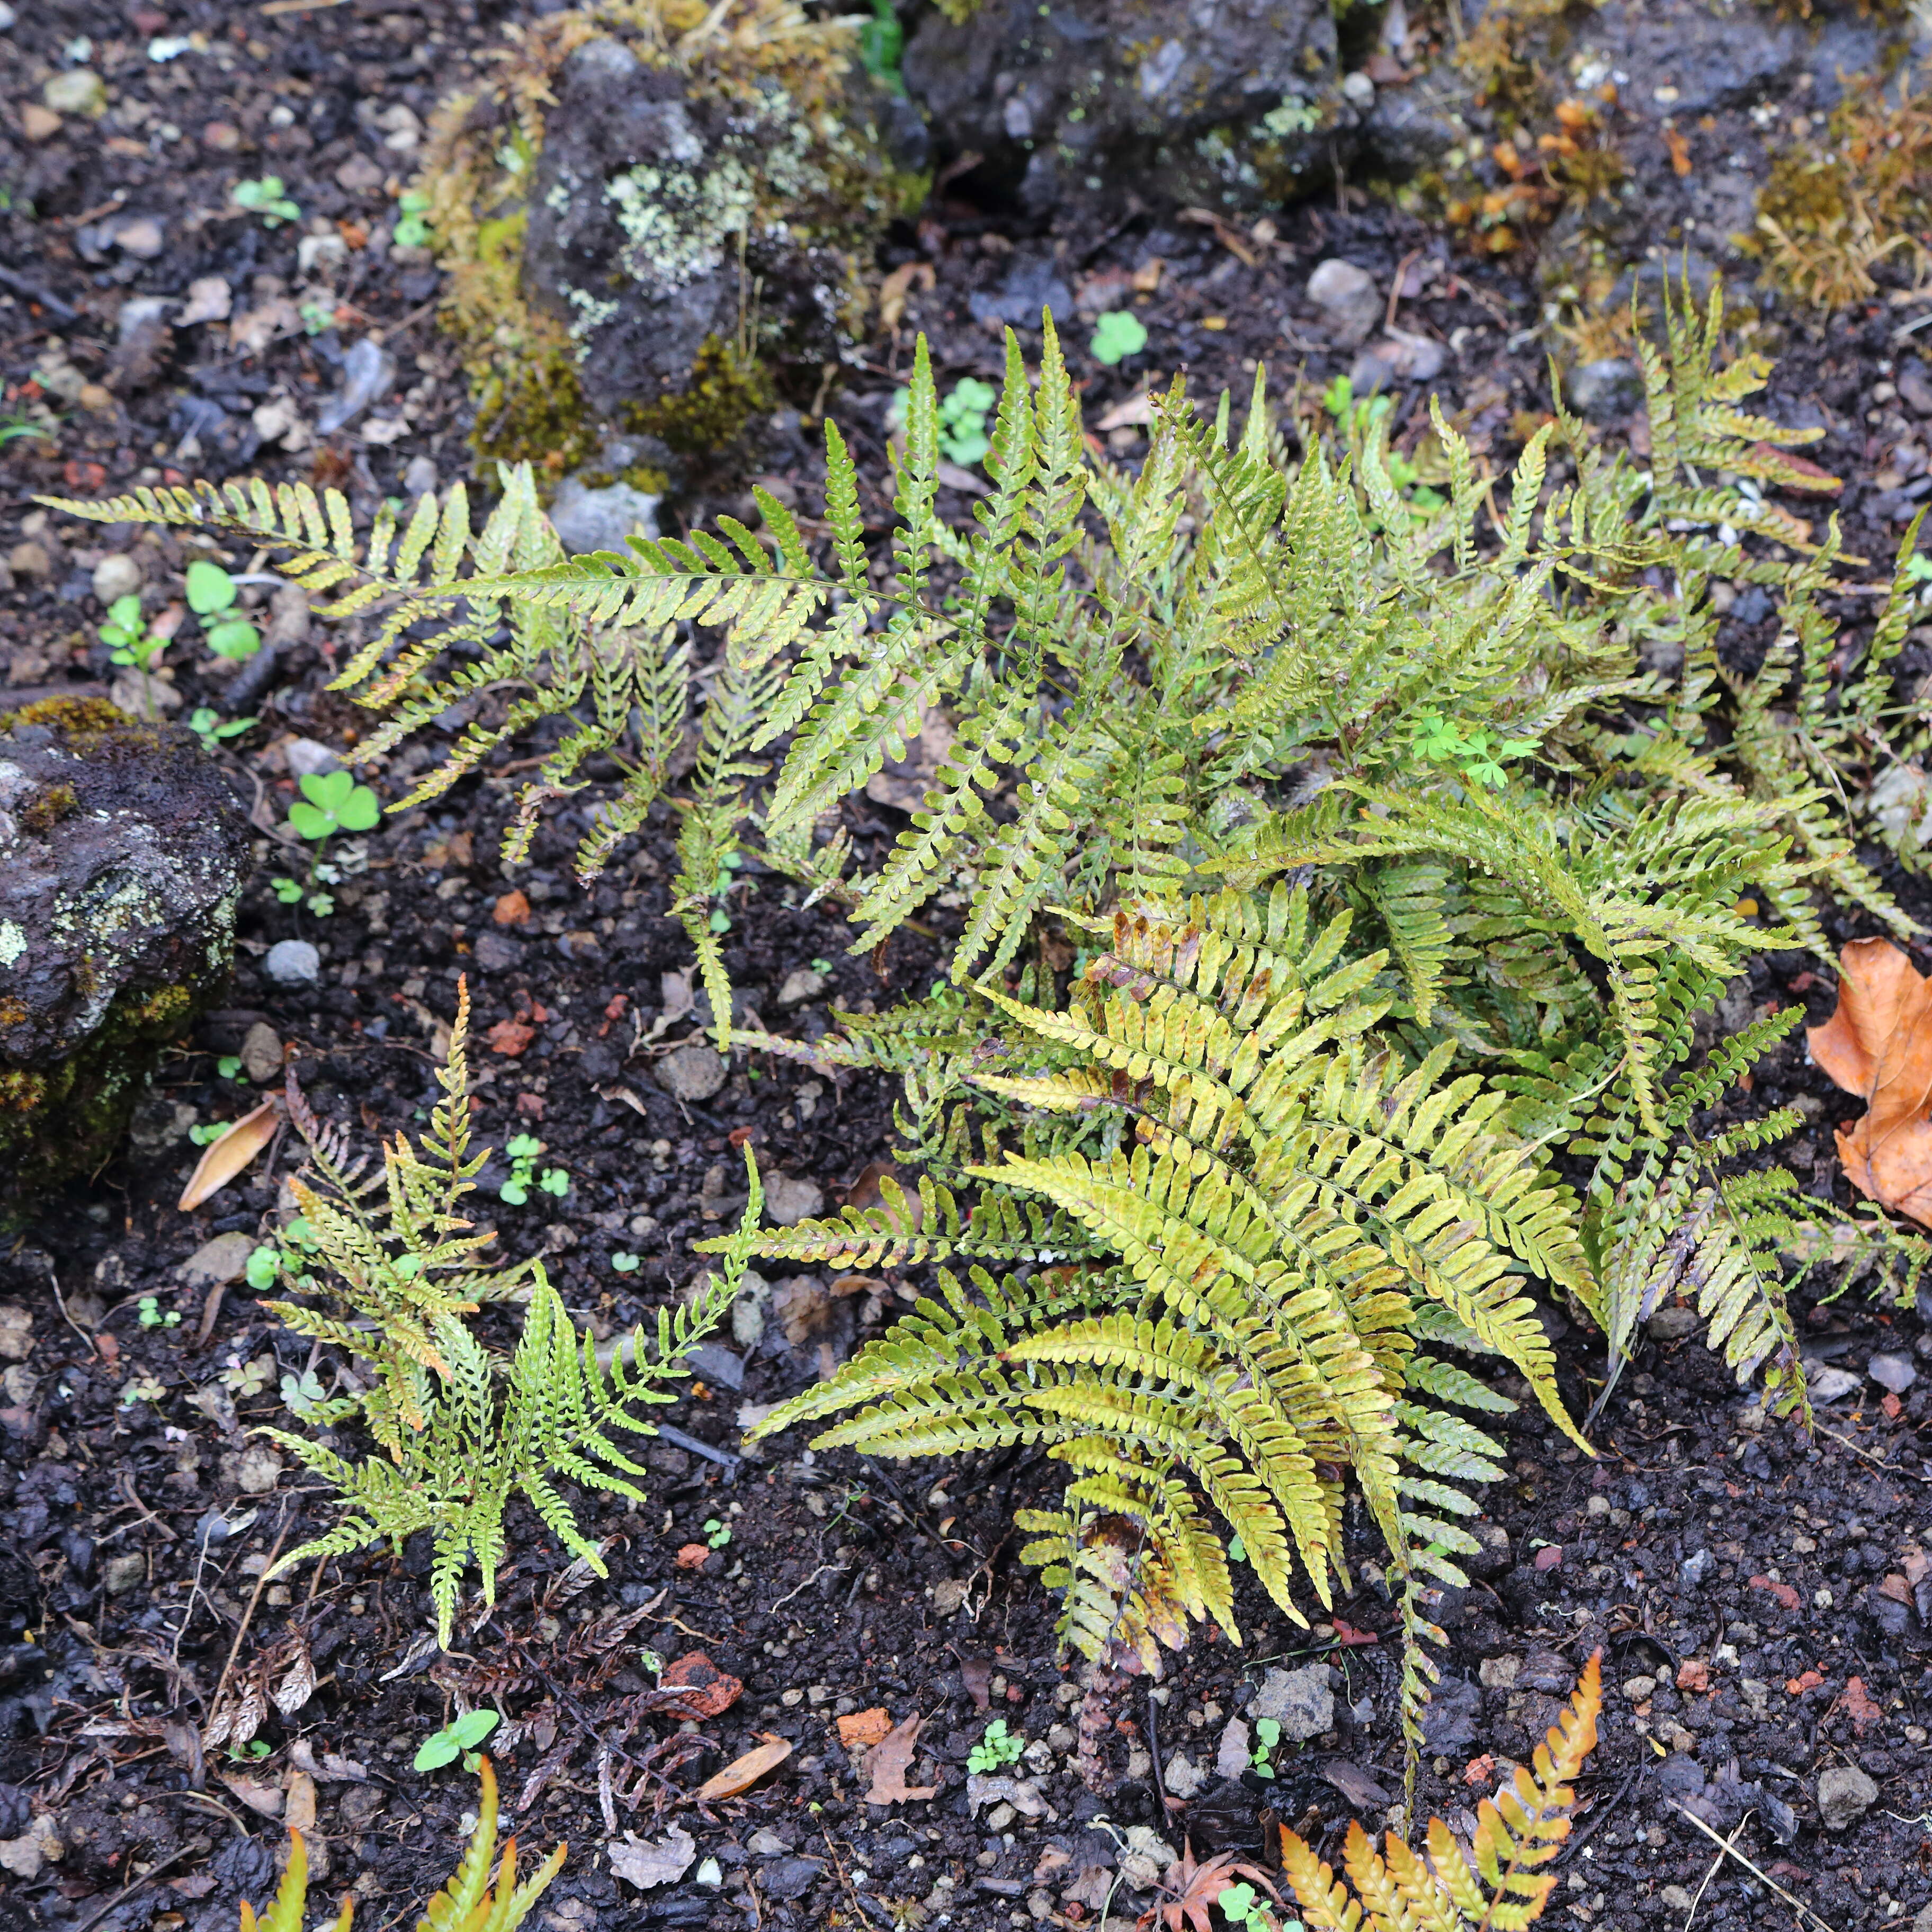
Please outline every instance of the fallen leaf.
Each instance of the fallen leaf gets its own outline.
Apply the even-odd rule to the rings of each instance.
[[[1868,1692],[1860,1677],[1855,1676],[1849,1678],[1842,1701],[1858,1734],[1862,1736],[1872,1725],[1882,1722],[1883,1708]]]
[[[1342,1647],[1376,1645],[1378,1642],[1378,1634],[1356,1628],[1337,1616],[1333,1624],[1337,1645]]]
[[[507,1017],[490,1028],[484,1036],[489,1046],[499,1054],[513,1058],[521,1055],[536,1037],[536,1028],[518,1019]]]
[[[640,1838],[634,1832],[627,1830],[622,1840],[608,1840],[604,1848],[612,1873],[641,1890],[674,1882],[682,1876],[696,1858],[696,1841],[690,1833],[674,1826],[662,1840],[653,1842]]]
[[[196,1208],[244,1171],[274,1137],[280,1122],[280,1102],[271,1098],[231,1124],[220,1136],[206,1147],[177,1204],[180,1212]]]
[[[1337,1757],[1323,1762],[1320,1775],[1343,1796],[1357,1810],[1384,1810],[1391,1802],[1391,1796],[1364,1768],[1350,1760]]]
[[[909,1787],[905,1781],[922,1720],[916,1713],[891,1730],[873,1749],[868,1762],[872,1780],[865,1802],[874,1804],[928,1800],[937,1795],[938,1787]]]
[[[992,1670],[989,1659],[980,1658],[962,1660],[961,1669],[962,1682],[971,1696],[976,1711],[986,1712],[990,1708],[990,1682]]]
[[[1691,173],[1693,164],[1688,141],[1682,132],[1673,126],[1666,124],[1664,130],[1664,137],[1669,151],[1672,171],[1680,178],[1688,177]]]
[[[1874,938],[1851,942],[1842,952],[1838,1004],[1829,1022],[1807,1034],[1813,1059],[1838,1086],[1865,1100],[1866,1114],[1836,1131],[1838,1150],[1847,1180],[1864,1196],[1932,1226],[1932,1123],[1924,1117],[1932,1090],[1932,982],[1919,974],[1904,952],[1888,940]]]
[[[707,1545],[694,1542],[680,1546],[674,1559],[678,1568],[687,1570],[700,1570],[711,1552]]]
[[[693,1716],[709,1718],[719,1716],[736,1703],[743,1690],[742,1681],[719,1670],[702,1651],[688,1653],[674,1660],[664,1670],[660,1679],[661,1686],[682,1692],[680,1701]]]
[[[1151,392],[1142,392],[1115,405],[1101,417],[1095,427],[1102,434],[1120,428],[1145,426],[1152,424],[1155,418],[1155,401]]]
[[[494,922],[500,926],[509,926],[520,923],[530,918],[531,908],[526,895],[520,890],[514,890],[499,897],[495,902],[493,914]]]
[[[887,330],[896,329],[902,320],[910,294],[915,283],[927,292],[935,286],[936,274],[933,265],[923,260],[904,263],[887,274],[881,282],[878,296],[880,325]]]
[[[284,1794],[277,1786],[234,1774],[220,1773],[218,1780],[248,1808],[266,1817],[274,1818],[281,1814]]]
[[[790,1742],[764,1733],[766,1742],[746,1753],[706,1780],[696,1794],[699,1802],[710,1802],[737,1796],[746,1791],[786,1760],[794,1750]]]
[[[1808,488],[1822,494],[1838,491],[1842,487],[1842,480],[1816,464],[1790,449],[1779,448],[1760,441],[1752,446],[1752,454],[1777,464],[1780,469],[1796,472],[1808,480],[1803,483],[1790,482],[1784,484],[1784,488]]]
[[[884,1741],[893,1726],[889,1712],[883,1708],[876,1708],[844,1715],[837,1718],[837,1728],[841,1742],[849,1749],[874,1746]]]
[[[317,1793],[314,1780],[304,1770],[292,1768],[287,1774],[284,1820],[287,1826],[308,1834],[314,1832],[317,1806]]]

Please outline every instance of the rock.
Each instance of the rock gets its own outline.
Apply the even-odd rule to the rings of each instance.
[[[1680,1582],[1684,1588],[1692,1589],[1701,1587],[1714,1566],[1714,1559],[1708,1549],[1701,1548],[1679,1563]]]
[[[1322,1735],[1334,1727],[1334,1701],[1329,1666],[1316,1663],[1293,1671],[1270,1669],[1248,1708],[1250,1718],[1269,1718],[1280,1724],[1284,1739],[1301,1741]]]
[[[58,115],[81,115],[96,119],[105,112],[107,104],[106,86],[100,76],[89,68],[80,68],[55,75],[43,85],[42,97],[46,109]]]
[[[160,256],[166,242],[163,224],[154,217],[133,217],[116,224],[112,231],[113,243],[121,251],[142,260],[152,260]]]
[[[1073,312],[1075,299],[1050,257],[1015,255],[1004,286],[998,293],[975,292],[968,296],[969,312],[982,324],[1037,330],[1041,327],[1043,313],[1053,312],[1058,325],[1065,326]]]
[[[316,984],[319,981],[321,962],[319,950],[313,943],[306,940],[292,939],[281,940],[272,946],[263,961],[263,971],[276,984],[289,986]]]
[[[1645,404],[1645,391],[1642,373],[1634,362],[1618,357],[1594,360],[1576,368],[1563,386],[1568,406],[1588,419],[1603,424],[1621,421],[1634,414]]]
[[[110,604],[120,597],[140,591],[144,579],[140,564],[126,552],[110,553],[96,566],[92,575],[92,586],[94,596],[104,604]]]
[[[110,1596],[124,1594],[144,1581],[146,1573],[146,1559],[139,1554],[125,1553],[110,1558],[104,1566],[102,1575],[104,1588]]]
[[[1681,1340],[1700,1332],[1704,1321],[1694,1308],[1672,1304],[1658,1309],[1649,1318],[1646,1325],[1648,1333],[1655,1340],[1666,1342]]]
[[[1204,1774],[1184,1752],[1176,1750],[1166,1765],[1162,1778],[1169,1796],[1186,1802],[1196,1796],[1207,1781]]]
[[[184,1286],[202,1288],[226,1285],[242,1279],[256,1243],[248,1233],[236,1231],[214,1237],[197,1250],[182,1264],[179,1271]]]
[[[1865,1814],[1879,1799],[1879,1786],[1870,1777],[1855,1766],[1840,1765],[1829,1767],[1820,1774],[1817,1782],[1816,1798],[1820,1822],[1826,1829],[1836,1832],[1847,1829]]]
[[[160,718],[178,709],[184,700],[169,677],[129,667],[118,673],[110,684],[110,703],[130,717],[145,719]]]
[[[425,453],[418,453],[406,466],[402,479],[404,494],[412,501],[438,488],[439,474],[435,460]]]
[[[32,1353],[34,1318],[32,1310],[10,1304],[0,1305],[0,1360],[16,1362],[26,1360]]]
[[[1224,1726],[1218,1744],[1215,1766],[1216,1775],[1222,1779],[1239,1779],[1248,1771],[1252,1762],[1251,1736],[1249,1726],[1240,1718],[1231,1718]]]
[[[588,37],[534,32],[495,72],[466,116],[431,134],[425,183],[463,195],[494,232],[521,232],[513,281],[497,272],[487,302],[454,304],[450,317],[477,381],[480,442],[485,454],[556,458],[591,491],[622,480],[645,502],[655,493],[635,463],[668,474],[688,458],[710,458],[774,409],[771,360],[832,361],[860,340],[874,251],[924,157],[896,149],[896,125],[924,143],[915,116],[863,72],[854,23],[811,20],[790,0],[775,0],[754,32],[660,34],[648,9],[583,9]],[[536,155],[513,154],[503,136],[530,98],[546,102]],[[453,225],[437,241],[458,280],[476,261],[474,226]],[[583,471],[621,420],[644,446],[641,456]],[[758,358],[744,358],[739,344],[750,286],[757,286]]]
[[[749,1350],[755,1348],[764,1336],[767,1310],[772,1297],[771,1283],[754,1270],[747,1268],[740,1277],[739,1292],[731,1308],[731,1326],[733,1337],[740,1347]]]
[[[341,759],[332,748],[312,739],[294,736],[284,740],[280,747],[291,776],[298,781],[304,776],[323,775],[343,768]]]
[[[1358,266],[1333,256],[1319,263],[1306,284],[1307,299],[1320,311],[1328,332],[1339,345],[1352,348],[1364,343],[1383,317],[1384,300],[1372,277]]]
[[[1900,1353],[1882,1353],[1872,1356],[1867,1367],[1869,1377],[1892,1394],[1901,1395],[1914,1385],[1918,1378],[1918,1370],[1910,1358]]]
[[[824,1869],[824,1861],[808,1857],[792,1856],[776,1859],[765,1865],[759,1874],[760,1888],[766,1898],[782,1901],[796,1900],[808,1891]]]
[[[1915,362],[1908,364],[1900,370],[1896,380],[1899,395],[1915,414],[1922,418],[1932,417],[1932,383],[1923,367]]]
[[[1400,180],[1437,166],[1450,148],[1456,145],[1466,132],[1462,110],[1468,101],[1468,91],[1452,67],[1445,64],[1410,86],[1381,89],[1361,122],[1366,160],[1378,171]]]
[[[1492,1579],[1505,1574],[1512,1566],[1513,1557],[1510,1537],[1504,1526],[1486,1520],[1479,1520],[1467,1526],[1481,1546],[1480,1551],[1465,1555],[1460,1560],[1469,1574],[1479,1580]]]
[[[656,514],[662,496],[647,494],[622,482],[592,489],[574,476],[566,478],[558,488],[549,510],[550,520],[566,551],[575,555],[604,550],[628,555],[626,540],[634,532],[649,538],[658,535]]]
[[[692,1042],[665,1056],[656,1069],[658,1083],[674,1098],[682,1101],[700,1101],[710,1099],[721,1090],[727,1077],[728,1069],[724,1058],[710,1046]]]
[[[1828,1403],[1838,1401],[1858,1391],[1862,1386],[1861,1378],[1856,1373],[1834,1366],[1823,1366],[1812,1369],[1808,1365],[1808,1390],[1814,1402]]]
[[[122,1130],[160,1048],[190,1022],[228,967],[236,907],[249,862],[246,824],[220,772],[187,733],[137,722],[98,699],[49,700],[0,715],[0,1166],[17,1184],[100,1161]],[[2,1214],[22,1198],[18,1184],[0,1204]]]
[[[32,578],[47,576],[52,568],[47,550],[40,543],[28,538],[14,547],[8,554],[8,566],[13,575]]]
[[[969,15],[926,13],[906,48],[902,64],[908,92],[953,150],[982,156],[972,178],[992,190],[1016,194],[1029,214],[1088,206],[1237,208],[1275,206],[1330,178],[1327,155],[1339,118],[1352,126],[1356,115],[1340,98],[1335,28],[1328,0],[1232,0],[1209,8],[1186,0],[1060,0],[1042,16],[1035,0],[986,0]]]
[[[45,142],[59,132],[62,124],[61,116],[38,103],[25,103],[19,110],[22,132],[28,142],[38,145]]]
[[[232,292],[229,282],[219,274],[198,278],[190,283],[186,304],[176,320],[176,326],[183,327],[228,320],[232,312]]]
[[[1451,1755],[1474,1744],[1481,1706],[1481,1693],[1476,1685],[1446,1672],[1423,1714],[1424,1749],[1430,1754]]]
[[[316,432],[326,436],[344,428],[388,391],[396,379],[397,368],[395,357],[371,335],[360,338],[343,358],[341,386],[322,406],[316,419]]]
[[[789,972],[777,995],[777,1004],[782,1008],[815,1000],[823,994],[826,982],[825,976],[812,969],[800,968]]]
[[[1478,1669],[1478,1679],[1484,1688],[1506,1690],[1515,1686],[1522,1666],[1522,1658],[1512,1654],[1503,1654],[1482,1660]]]
[[[1445,360],[1443,346],[1433,338],[1392,328],[1359,356],[1351,370],[1351,384],[1356,396],[1372,395],[1393,383],[1432,382],[1440,372]]]
[[[250,1079],[260,1085],[280,1079],[284,1060],[284,1046],[278,1031],[265,1022],[257,1022],[249,1026],[240,1051],[244,1070]]]
[[[526,948],[514,939],[496,932],[484,932],[474,942],[472,956],[480,970],[490,973],[508,972],[519,965],[524,956]]]
[[[386,178],[384,170],[364,154],[357,153],[341,164],[334,172],[334,181],[345,192],[361,196],[373,196],[382,188]]]
[[[765,1180],[765,1213],[767,1221],[778,1226],[792,1226],[803,1220],[818,1217],[824,1212],[824,1198],[822,1190],[813,1182],[780,1173]]]
[[[1617,100],[1625,112],[1656,122],[1672,117],[1679,123],[1723,109],[1748,107],[1789,84],[1805,63],[1812,36],[1797,19],[1754,8],[1708,9],[1701,5],[1658,5],[1652,0],[1608,0],[1579,30],[1566,58],[1616,76]],[[1872,59],[1843,61],[1848,70],[1872,70]]]
[[[275,1488],[284,1466],[280,1457],[266,1443],[252,1443],[242,1450],[234,1465],[234,1479],[242,1494],[252,1496],[267,1495]]]
[[[1932,1932],[1932,1900],[1929,1900],[1921,1906],[1912,1922],[1911,1932]]]
[[[1662,1887],[1658,1894],[1658,1900],[1672,1912],[1690,1912],[1694,1908],[1695,1902],[1690,1893],[1681,1886],[1672,1884]]]

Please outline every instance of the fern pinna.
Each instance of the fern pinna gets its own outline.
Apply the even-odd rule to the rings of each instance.
[[[1177,907],[1121,910],[1060,1013],[982,988],[989,1004],[1059,1064],[1036,1077],[979,1072],[976,1084],[1030,1112],[1073,1115],[1108,1145],[1013,1151],[966,1169],[988,1190],[987,1211],[938,1228],[831,1220],[760,1236],[760,1251],[824,1260],[897,1238],[897,1258],[1000,1242],[1016,1194],[1049,1203],[1070,1233],[1031,1228],[1033,1273],[940,1274],[940,1296],[758,1425],[760,1433],[843,1415],[814,1441],[898,1456],[1034,1443],[1072,1471],[1063,1508],[1023,1518],[1037,1537],[1025,1552],[1066,1594],[1062,1636],[1092,1655],[1117,1645],[1154,1669],[1156,1639],[1178,1644],[1190,1618],[1210,1618],[1237,1636],[1226,1549],[1193,1499],[1197,1488],[1222,1518],[1275,1603],[1300,1622],[1299,1589],[1326,1607],[1346,1568],[1341,1545],[1343,1473],[1354,1476],[1403,1577],[1461,1582],[1453,1556],[1478,1546],[1456,1519],[1474,1508],[1457,1484],[1495,1476],[1498,1445],[1445,1404],[1493,1412],[1510,1406],[1449,1360],[1417,1346],[1418,1307],[1431,1309],[1432,1330],[1505,1356],[1568,1433],[1547,1342],[1522,1288],[1526,1274],[1582,1291],[1588,1281],[1573,1204],[1501,1126],[1506,1097],[1472,1076],[1445,1080],[1450,1047],[1406,1066],[1372,1034],[1388,1005],[1367,996],[1383,957],[1345,958],[1348,916],[1312,927],[1306,892],[1279,888],[1262,902],[1229,893]],[[1068,1265],[1069,1246],[1100,1250],[1100,1258]]]
[[[606,1574],[598,1549],[583,1535],[558,1480],[643,1501],[642,1468],[613,1437],[655,1433],[645,1410],[676,1399],[667,1384],[688,1375],[682,1359],[724,1317],[735,1296],[763,1196],[753,1166],[746,1222],[704,1293],[689,1305],[659,1311],[654,1336],[640,1326],[610,1350],[576,1328],[538,1262],[484,1267],[480,1255],[494,1236],[476,1234],[459,1208],[488,1153],[468,1154],[467,982],[462,982],[440,1101],[419,1154],[403,1134],[384,1146],[381,1173],[367,1176],[339,1131],[317,1120],[290,1076],[290,1114],[309,1148],[309,1173],[292,1184],[299,1214],[286,1229],[277,1264],[289,1298],[265,1304],[287,1325],[344,1359],[336,1396],[294,1399],[302,1419],[326,1431],[348,1425],[366,1432],[379,1453],[359,1454],[338,1439],[262,1431],[334,1488],[344,1516],[334,1527],[282,1556],[274,1570],[428,1531],[434,1544],[430,1583],[440,1642],[449,1643],[464,1579],[474,1565],[488,1609],[506,1548],[506,1510],[521,1494],[556,1539],[601,1576]],[[494,1356],[466,1319],[485,1300],[523,1300],[522,1332],[507,1364]]]

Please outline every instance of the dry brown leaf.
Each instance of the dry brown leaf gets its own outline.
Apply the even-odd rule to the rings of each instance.
[[[893,1726],[889,1712],[881,1707],[839,1716],[836,1724],[841,1742],[849,1749],[878,1745],[888,1736]]]
[[[280,1101],[271,1098],[232,1124],[204,1150],[177,1204],[184,1213],[197,1208],[244,1171],[274,1137],[280,1121]]]
[[[1847,1180],[1866,1197],[1932,1226],[1932,1123],[1925,1118],[1932,1091],[1932,982],[1918,974],[1906,954],[1888,939],[1855,940],[1843,950],[1838,1006],[1828,1022],[1807,1035],[1813,1059],[1838,1086],[1866,1100],[1868,1112],[1857,1120],[1836,1130],[1838,1150]]]
[[[237,1774],[218,1773],[219,1781],[247,1807],[266,1817],[274,1818],[281,1815],[284,1794],[280,1788],[259,1780],[246,1778]]]
[[[892,1729],[872,1750],[868,1761],[872,1783],[865,1802],[873,1804],[929,1800],[937,1795],[938,1787],[910,1787],[904,1782],[922,1720],[916,1713]]]
[[[696,1794],[699,1802],[710,1802],[740,1795],[790,1756],[794,1748],[790,1741],[764,1733],[766,1742],[745,1754],[706,1781]]]

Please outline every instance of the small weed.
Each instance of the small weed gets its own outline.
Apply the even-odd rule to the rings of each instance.
[[[356,783],[352,774],[345,770],[302,775],[298,783],[303,797],[290,806],[287,824],[300,838],[319,844],[339,831],[361,832],[374,827],[380,818],[381,806],[374,789]]]
[[[730,1527],[719,1518],[707,1519],[703,1526],[707,1547],[713,1550],[722,1550],[730,1543],[733,1533]]]
[[[1468,731],[1459,723],[1429,711],[1420,714],[1415,722],[1413,748],[1420,757],[1436,763],[1453,762],[1460,766],[1464,778],[1471,782],[1499,790],[1507,785],[1509,776],[1501,760],[1528,756],[1538,750],[1537,740],[1492,737],[1488,730]]]
[[[193,712],[187,720],[188,728],[196,734],[205,752],[213,754],[225,740],[239,736],[260,721],[254,716],[240,719],[224,720],[209,706],[200,706]]]
[[[221,1137],[227,1130],[227,1123],[216,1122],[196,1124],[188,1128],[188,1138],[196,1146],[206,1147]]]
[[[980,463],[991,447],[986,429],[987,415],[997,405],[998,394],[991,386],[976,377],[963,377],[942,401],[939,407],[940,451],[947,460],[963,467]]]
[[[311,338],[319,337],[335,326],[335,313],[332,304],[310,298],[300,304],[298,314],[306,334]]]
[[[234,1079],[240,1073],[244,1063],[239,1055],[224,1055],[218,1058],[216,1064],[217,1076],[222,1079]]]
[[[242,1763],[257,1762],[271,1754],[272,1748],[265,1739],[254,1738],[243,1744],[234,1744],[229,1747],[226,1754],[230,1761]]]
[[[308,1419],[326,1397],[326,1390],[314,1370],[305,1368],[299,1375],[286,1371],[280,1378],[280,1390],[284,1406],[299,1417]]]
[[[102,642],[110,646],[111,662],[117,664],[133,666],[148,673],[158,664],[170,641],[166,637],[148,630],[142,619],[140,594],[131,592],[113,601],[98,634]]]
[[[500,1198],[512,1205],[522,1205],[528,1202],[530,1188],[536,1176],[535,1162],[544,1144],[533,1136],[521,1133],[512,1137],[506,1144],[504,1150],[512,1162],[512,1173],[499,1190]]]
[[[271,878],[270,884],[279,902],[286,904],[305,904],[307,909],[319,920],[331,916],[335,908],[333,896],[326,892],[310,890],[293,879],[280,875]]]
[[[255,625],[246,618],[220,615],[232,608],[238,597],[238,586],[229,572],[206,559],[197,559],[189,565],[185,578],[185,595],[190,609],[202,620],[206,641],[212,652],[226,659],[240,660],[253,656],[260,646],[260,635]]]
[[[1148,338],[1147,328],[1137,316],[1125,310],[1101,314],[1090,343],[1090,351],[1097,361],[1112,366],[1145,349]]]
[[[1279,1720],[1266,1717],[1258,1719],[1255,1727],[1256,1741],[1251,1755],[1251,1767],[1257,1776],[1272,1780],[1276,1774],[1271,1761],[1272,1752],[1281,1741],[1281,1726]]]
[[[465,1770],[474,1770],[473,1754],[500,1723],[500,1714],[493,1710],[478,1709],[464,1713],[424,1742],[414,1756],[412,1764],[418,1772],[439,1768],[464,1756]]]
[[[1018,1762],[1024,1749],[1024,1738],[1010,1732],[1004,1718],[995,1718],[988,1724],[979,1742],[972,1748],[968,1757],[968,1770],[976,1774],[992,1772]]]
[[[398,218],[392,230],[392,239],[395,246],[416,248],[428,246],[430,238],[430,224],[427,218],[430,203],[430,196],[419,191],[412,190],[404,192],[398,200]]]
[[[822,977],[829,975],[832,970],[832,963],[829,959],[821,957],[814,957],[810,963],[812,970]]]
[[[270,1244],[259,1244],[252,1251],[245,1265],[244,1278],[248,1286],[260,1292],[274,1286],[280,1273],[280,1258],[278,1250]]]
[[[1243,1932],[1304,1932],[1302,1921],[1280,1921],[1273,1916],[1268,1900],[1251,1885],[1244,1880],[1222,1888],[1215,1902],[1230,1926],[1243,1928]]]
[[[300,218],[301,211],[298,205],[287,197],[282,178],[274,176],[238,182],[231,193],[234,206],[246,212],[260,214],[265,226],[272,230]]]
[[[641,1265],[641,1258],[634,1253],[617,1250],[610,1256],[610,1264],[613,1270],[621,1274],[628,1274],[636,1270]]]
[[[857,39],[861,62],[866,70],[895,94],[902,96],[905,93],[901,66],[904,40],[904,31],[890,0],[872,0],[873,18],[860,26]]]
[[[148,1329],[172,1328],[179,1325],[182,1318],[178,1311],[161,1312],[156,1296],[146,1295],[140,1298],[137,1306],[137,1318],[142,1327]]]

